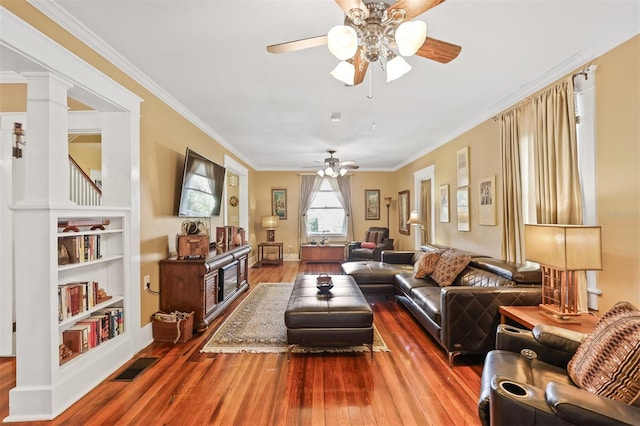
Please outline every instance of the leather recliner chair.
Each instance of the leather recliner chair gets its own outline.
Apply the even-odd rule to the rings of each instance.
[[[496,350],[491,351],[485,359],[481,382],[481,390],[478,407],[480,419],[483,425],[612,425],[638,424],[640,418],[640,407],[630,405],[581,389],[574,384],[567,371],[567,364],[586,336],[581,333],[547,325],[538,325],[531,331],[518,329],[509,325],[499,325],[496,337]]]
[[[394,240],[389,238],[389,229],[386,227],[371,227],[367,230],[364,242],[352,242],[347,245],[347,257],[348,261],[369,260],[380,261],[382,250],[394,250]]]

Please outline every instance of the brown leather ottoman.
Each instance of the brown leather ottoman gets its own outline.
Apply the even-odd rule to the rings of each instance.
[[[323,347],[367,345],[373,359],[373,312],[357,284],[352,277],[344,275],[337,275],[331,276],[334,286],[329,293],[320,293],[317,288],[317,275],[300,275],[296,279],[285,313],[285,324],[287,328],[287,338],[289,346],[288,353],[296,346],[308,346]]]

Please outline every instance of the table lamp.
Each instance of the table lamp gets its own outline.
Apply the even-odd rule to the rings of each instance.
[[[275,242],[275,229],[278,225],[279,220],[279,216],[262,216],[262,227],[267,229],[267,242]]]
[[[578,315],[578,295],[576,271],[597,270],[602,270],[601,247],[601,226],[546,224],[524,226],[525,259],[540,264],[542,272],[542,302],[540,306],[554,319],[560,321],[570,321],[572,316]]]
[[[407,222],[408,225],[420,225],[422,224],[419,212],[414,210],[415,211],[411,211],[410,216]]]

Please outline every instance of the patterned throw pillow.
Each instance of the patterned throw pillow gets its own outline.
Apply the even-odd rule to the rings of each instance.
[[[415,278],[424,278],[431,274],[434,270],[436,265],[442,254],[438,251],[434,252],[428,253],[423,254],[418,261],[414,263],[414,272]]]
[[[372,242],[376,244],[376,245],[382,242],[384,235],[383,231],[367,231],[365,238],[365,242]]]
[[[618,302],[600,318],[593,331],[584,340],[568,364],[567,369],[572,380],[579,387],[590,392],[631,405],[640,406],[640,312],[631,304],[627,302]]]
[[[443,287],[451,285],[458,275],[458,274],[464,270],[471,260],[470,256],[462,253],[454,249],[447,249],[441,253],[440,258],[437,262],[431,277],[440,287]]]

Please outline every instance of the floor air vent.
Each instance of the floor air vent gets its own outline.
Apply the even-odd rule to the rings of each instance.
[[[136,360],[127,368],[116,377],[112,380],[117,381],[132,381],[139,375],[148,367],[152,365],[159,358],[140,358]]]

